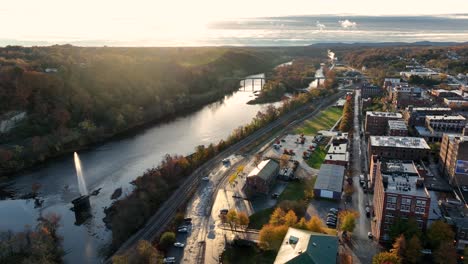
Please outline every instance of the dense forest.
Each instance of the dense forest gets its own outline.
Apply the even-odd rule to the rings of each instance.
[[[47,158],[71,151],[105,139],[134,127],[187,111],[213,101],[238,88],[239,82],[225,79],[228,77],[241,77],[270,70],[276,65],[291,59],[278,49],[246,48],[85,48],[65,45],[45,47],[24,47],[10,46],[0,49],[0,121],[5,120],[14,113],[25,113],[26,117],[8,132],[1,133],[0,142],[0,174],[6,174],[30,166]]]

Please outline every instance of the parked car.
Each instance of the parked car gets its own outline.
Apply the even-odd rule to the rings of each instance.
[[[468,186],[464,185],[462,187],[461,185],[461,189],[465,192],[468,192]]]
[[[277,199],[279,196],[279,194],[277,193],[273,193],[271,196],[272,198]]]
[[[373,236],[371,232],[368,232],[368,237],[369,239],[373,239]]]
[[[367,205],[365,209],[366,213],[366,217],[369,218],[370,218],[371,213],[370,215],[371,210],[369,206]]]
[[[188,224],[191,224],[192,220],[192,218],[184,218],[184,222]]]
[[[168,257],[163,259],[163,263],[175,263],[175,257]]]
[[[225,164],[229,164],[230,162],[231,161],[227,158],[226,158],[222,160],[222,163]]]
[[[175,242],[174,245],[175,247],[182,248],[186,245],[184,244],[179,242]]]
[[[327,217],[330,216],[336,217],[337,215],[337,214],[333,212],[329,212],[327,215]]]
[[[205,181],[209,181],[209,177],[207,176],[205,177],[203,177],[202,180]]]
[[[177,231],[180,233],[187,233],[188,232],[188,228],[179,228]]]
[[[334,213],[336,214],[340,211],[338,209],[334,208],[330,208],[329,211]]]
[[[220,212],[221,215],[226,215],[228,213],[228,209],[221,209]]]

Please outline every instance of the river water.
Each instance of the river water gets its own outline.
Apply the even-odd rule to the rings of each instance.
[[[72,154],[58,160],[51,161],[42,167],[26,173],[15,178],[13,185],[21,193],[29,192],[33,183],[41,184],[40,196],[45,201],[41,208],[34,208],[33,200],[0,200],[0,231],[12,230],[17,231],[23,230],[26,225],[35,226],[36,220],[39,216],[52,212],[61,215],[61,227],[59,231],[64,239],[64,246],[66,253],[65,259],[67,263],[97,263],[101,261],[100,250],[111,240],[111,232],[105,228],[102,218],[104,217],[103,208],[111,204],[110,196],[116,188],[122,187],[125,193],[131,191],[130,181],[140,175],[147,169],[157,165],[166,153],[187,155],[191,153],[197,145],[215,143],[226,138],[234,128],[249,122],[264,105],[250,105],[246,104],[249,100],[253,99],[252,82],[247,80],[245,88],[225,97],[221,100],[210,104],[191,114],[160,124],[148,128],[126,138],[115,140],[86,151],[79,153],[82,164],[84,176],[90,192],[102,187],[99,195],[90,197],[92,217],[80,225],[75,224],[75,217],[74,212],[70,210],[72,200],[79,196],[78,184]],[[260,90],[260,81],[256,80],[253,84],[253,90]],[[264,75],[253,75],[259,77]]]

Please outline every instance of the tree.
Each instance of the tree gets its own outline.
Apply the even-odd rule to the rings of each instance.
[[[353,232],[355,228],[356,224],[356,218],[358,217],[358,213],[353,211],[343,211],[339,213],[340,223],[340,227],[342,231]]]
[[[435,221],[429,228],[427,231],[427,237],[429,241],[429,242],[433,249],[437,249],[442,243],[448,242],[452,242],[455,238],[455,234],[452,229],[448,224],[441,221]]]
[[[312,216],[312,217],[307,223],[307,229],[310,231],[321,233],[325,233],[324,230],[323,224],[321,220],[316,216]]]
[[[419,238],[421,237],[421,231],[418,226],[416,220],[413,216],[408,219],[404,219],[398,218],[395,222],[390,228],[390,232],[389,232],[391,240],[392,241],[393,241],[402,234],[404,234],[406,239],[410,239],[411,238],[415,235]]]
[[[299,221],[299,222],[296,223],[295,228],[302,229],[308,229],[307,226],[307,222],[303,216]]]
[[[236,227],[239,222],[239,217],[238,219],[237,211],[233,209],[230,209],[226,215],[226,219],[229,224],[231,228],[231,230],[234,229],[234,231]]]
[[[276,226],[269,224],[263,226],[259,233],[259,247],[265,250],[277,250],[279,249],[286,234],[288,229],[288,226],[284,225],[280,225]]]
[[[401,262],[401,261],[398,256],[392,253],[388,252],[383,252],[379,253],[373,257],[372,264],[400,264]]]
[[[421,245],[421,242],[419,238],[415,235],[413,235],[413,236],[409,241],[406,246],[405,256],[405,260],[409,263],[414,264],[419,263],[420,260],[422,256],[421,250],[423,249]]]
[[[238,212],[237,216],[238,216],[239,221],[239,225],[242,226],[247,227],[249,224],[249,218],[245,212]]]
[[[284,217],[284,221],[287,226],[291,227],[295,225],[297,223],[298,219],[296,215],[293,210],[289,210],[287,214]]]
[[[405,254],[406,248],[406,240],[403,234],[401,234],[395,241],[393,244],[392,249],[391,248],[390,252],[396,255],[401,259],[403,259]]]
[[[159,246],[164,249],[168,249],[171,246],[176,242],[176,237],[175,233],[171,232],[164,232],[161,237],[159,242]]]
[[[269,224],[274,225],[280,225],[284,224],[284,217],[286,213],[279,207],[277,207],[274,211],[270,217],[270,219]]]
[[[438,248],[434,253],[434,258],[436,263],[441,264],[457,264],[457,254],[453,241],[443,241],[445,242],[441,242],[440,246]]]

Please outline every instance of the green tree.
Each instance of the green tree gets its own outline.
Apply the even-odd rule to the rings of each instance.
[[[447,223],[440,221],[435,221],[429,228],[427,231],[427,237],[429,242],[433,249],[437,249],[442,243],[448,242],[452,242],[455,238],[455,234],[452,229]]]
[[[401,261],[398,256],[393,253],[387,252],[383,252],[379,253],[373,257],[372,264],[400,264],[401,262]]]
[[[409,263],[414,264],[419,263],[420,260],[422,256],[421,250],[423,249],[421,243],[420,239],[415,235],[413,235],[413,236],[409,241],[407,244],[405,254],[405,260]]]
[[[174,232],[164,232],[161,237],[159,242],[159,246],[164,249],[168,249],[171,246],[176,242],[176,236]]]
[[[409,239],[415,235],[419,238],[421,237],[421,231],[418,226],[417,223],[416,219],[412,217],[408,218],[410,219],[406,219],[398,218],[395,222],[390,228],[390,232],[389,232],[391,240],[392,241],[393,241],[402,234],[404,234],[406,239]]]

